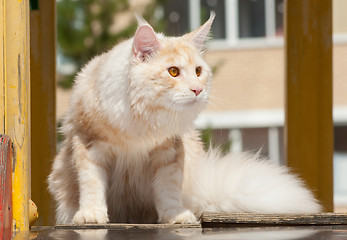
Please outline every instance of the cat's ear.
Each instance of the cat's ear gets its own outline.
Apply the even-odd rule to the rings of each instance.
[[[134,37],[133,44],[133,52],[136,58],[142,61],[144,61],[147,59],[157,51],[159,47],[159,42],[153,29],[145,20],[139,17],[137,17],[138,23],[139,25]]]
[[[211,11],[210,16],[210,18],[201,26],[197,29],[185,35],[184,37],[188,38],[193,44],[197,49],[202,50],[204,46],[204,42],[207,40],[213,21],[215,17],[215,12]]]

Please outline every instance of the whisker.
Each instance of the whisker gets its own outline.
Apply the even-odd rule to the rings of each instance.
[[[211,95],[210,94],[209,99],[211,99],[215,102],[224,105],[222,104],[226,104],[226,103],[225,99]]]
[[[207,102],[209,107],[213,110],[218,111],[222,111],[226,109],[222,109],[220,104],[215,104],[217,103],[208,100]]]

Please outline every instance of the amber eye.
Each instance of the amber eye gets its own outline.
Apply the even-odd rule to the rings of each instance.
[[[201,67],[199,66],[200,67],[196,67],[196,75],[199,77],[201,74]]]
[[[170,67],[168,70],[169,74],[174,77],[177,77],[179,74],[179,69],[176,67]]]

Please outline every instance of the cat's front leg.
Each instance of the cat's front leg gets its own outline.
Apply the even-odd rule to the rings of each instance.
[[[76,224],[89,223],[105,223],[109,221],[108,217],[106,200],[107,180],[105,168],[102,165],[95,157],[96,153],[89,149],[76,137],[73,139],[74,153],[74,161],[78,177],[79,193],[79,209],[74,216],[72,221]]]
[[[184,158],[183,147],[181,142],[176,142],[173,147],[175,148],[175,155],[172,160],[170,160],[161,165],[155,173],[154,184],[155,203],[158,215],[158,219],[159,223],[178,223],[197,223],[197,220],[194,214],[188,209],[183,206],[182,199],[183,164]],[[154,155],[157,157],[166,158],[170,158],[170,153],[174,149],[170,149],[166,150],[157,150],[160,152]],[[160,159],[164,162],[166,160]]]

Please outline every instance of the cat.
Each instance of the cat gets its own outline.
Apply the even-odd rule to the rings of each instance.
[[[208,36],[215,14],[211,13],[210,18],[199,28],[180,37],[168,37],[154,31],[152,27],[143,19],[138,18],[138,27],[134,37],[119,44],[109,51],[91,60],[76,77],[73,89],[69,112],[64,120],[62,130],[65,136],[62,148],[54,160],[52,171],[48,178],[49,189],[57,203],[56,212],[56,220],[58,224],[104,223],[109,222],[140,223],[197,223],[202,212],[207,211],[271,213],[315,213],[321,211],[321,206],[304,184],[285,167],[260,158],[257,154],[248,153],[221,155],[218,150],[212,149],[205,153],[197,130],[193,126],[193,121],[208,103],[212,77],[212,70],[203,59],[204,44]]]

